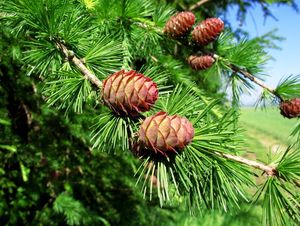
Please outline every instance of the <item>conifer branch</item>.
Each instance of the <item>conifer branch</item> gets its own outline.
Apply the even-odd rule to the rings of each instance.
[[[227,64],[228,67],[234,72],[238,74],[244,75],[243,76],[261,87],[271,93],[275,96],[277,97],[282,101],[283,101],[282,97],[276,92],[276,89],[274,89],[268,86],[261,80],[257,78],[253,75],[247,71],[236,66],[237,65],[231,64]],[[216,54],[215,54],[212,56],[216,59],[217,59],[221,57]]]
[[[242,75],[246,78],[258,85],[272,94],[277,97],[282,101],[283,101],[283,99],[276,91],[276,89],[274,89],[268,86],[261,80],[257,78],[246,70],[240,68],[233,64],[227,64],[228,67],[234,72],[238,74]],[[209,1],[210,0],[203,0],[190,7],[189,10],[192,10],[196,8],[196,6],[200,7],[199,6]],[[139,26],[143,28],[148,28],[148,25],[147,25],[143,23],[138,23],[138,27]],[[222,58],[218,55],[216,54],[213,54],[213,56],[215,59]],[[156,29],[159,33],[163,33],[164,32],[160,29]],[[151,58],[155,61],[156,61],[152,56]]]
[[[283,99],[276,91],[276,89],[274,89],[268,86],[261,80],[257,78],[253,75],[247,71],[238,67],[235,65],[231,64],[227,64],[228,67],[234,72],[242,75],[246,78],[255,83],[264,89],[271,93],[282,101],[283,101]],[[199,4],[199,6],[209,1],[210,0],[204,0],[199,2],[193,6],[190,7],[190,10],[193,10],[196,5]],[[138,27],[139,26],[143,28],[148,28],[148,25],[147,25],[143,23],[138,23]],[[217,60],[218,58],[222,58],[218,55],[213,53],[213,57]],[[161,33],[163,33],[164,32],[160,29],[155,29]],[[152,59],[156,62],[157,62],[157,59],[151,56]]]
[[[251,167],[254,168],[258,169],[264,172],[268,176],[272,176],[282,178],[283,180],[287,180],[284,178],[280,177],[280,175],[276,167],[276,166],[267,165],[260,162],[255,161],[244,158],[239,156],[223,153],[215,153],[227,159],[235,161]],[[300,188],[300,182],[296,180],[293,180],[294,185]]]
[[[76,57],[73,51],[68,50],[66,46],[65,45],[61,43],[57,43],[57,46],[62,52],[69,61],[72,61],[75,66],[77,66],[80,71],[84,76],[84,78],[88,80],[93,84],[96,85],[100,90],[102,87],[102,82],[88,69],[80,59]]]
[[[223,153],[218,153],[218,154],[227,159],[233,160],[240,163],[247,165],[254,168],[259,169],[263,171],[269,176],[275,176],[278,174],[277,171],[276,167],[272,166],[266,165],[262,163],[247,159],[239,156]]]
[[[275,91],[276,90],[272,88],[267,86],[267,85],[263,83],[263,81],[255,77],[251,74],[245,70],[239,68],[234,65],[229,65],[232,70],[236,73],[240,73],[241,74],[246,78],[250,79],[250,80],[263,88],[267,90],[271,93],[275,95],[277,95]]]
[[[198,8],[204,4],[210,1],[211,0],[202,0],[193,5],[189,7],[190,12],[191,11],[194,10]]]

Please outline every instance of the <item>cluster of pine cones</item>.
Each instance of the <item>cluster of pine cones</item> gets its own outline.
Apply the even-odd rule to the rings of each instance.
[[[127,116],[133,118],[138,116],[143,112],[149,111],[151,107],[155,104],[159,94],[157,84],[149,78],[138,72],[133,70],[129,71],[121,70],[111,75],[103,81],[102,93],[103,103],[107,106],[116,114],[122,116]],[[147,154],[167,157],[171,154],[176,154],[187,146],[192,140],[194,136],[194,129],[192,123],[184,117],[176,115],[169,115],[165,112],[159,112],[144,119],[138,132],[138,138],[133,147],[133,152],[140,156]],[[198,45],[206,45],[214,41],[222,31],[224,27],[223,21],[217,18],[210,18],[197,25],[192,32],[192,38]],[[173,38],[181,37],[187,34],[192,28],[195,22],[195,16],[190,12],[181,12],[170,18],[165,27],[164,32]],[[283,101],[280,106],[281,114],[289,118],[300,117],[300,97],[289,101]],[[188,61],[192,68],[197,69],[205,69],[210,67],[215,61],[213,57],[209,55],[201,56],[190,56]]]
[[[144,155],[149,155],[168,156],[171,154],[177,154],[179,150],[184,149],[192,140],[194,136],[194,129],[191,122],[190,122],[184,117],[176,115],[169,115],[165,112],[159,112],[147,118],[141,124],[138,134],[138,139],[133,146],[133,152],[139,156]],[[102,95],[104,104],[110,108],[115,114],[122,116],[128,116],[133,118],[140,115],[140,113],[148,111],[155,103],[158,98],[158,89],[156,84],[149,78],[133,70],[126,72],[125,70],[121,70],[110,76],[103,82]]]
[[[216,39],[224,29],[224,24],[222,20],[218,18],[209,18],[201,22],[197,26],[196,25],[192,31],[192,28],[195,22],[195,15],[191,12],[180,12],[170,18],[167,22],[164,29],[164,33],[172,38],[177,39],[185,36],[189,34],[191,30],[192,39],[194,43],[200,46],[205,46],[212,42],[216,40]],[[187,59],[188,63],[193,69],[198,70],[202,70],[210,68],[216,60],[211,55],[207,54],[208,55],[192,55]]]
[[[164,31],[165,34],[174,39],[185,37],[191,33],[192,41],[196,44],[200,46],[205,46],[215,41],[223,30],[224,28],[224,24],[222,20],[218,18],[209,18],[201,22],[193,28],[193,26],[195,23],[195,15],[191,12],[179,12],[168,20],[165,26]],[[294,99],[282,101],[280,105],[280,111],[283,116],[289,118],[293,118],[300,117],[300,98],[294,98]],[[210,68],[215,62],[215,58],[211,55],[192,55],[187,58],[188,63],[193,69],[198,70],[202,70]]]
[[[158,98],[158,89],[156,84],[149,78],[138,72],[133,70],[129,71],[121,70],[110,76],[103,81],[102,96],[104,104],[110,108],[114,113],[121,116],[136,117],[140,115],[140,113],[148,111],[155,103]],[[192,124],[187,118],[176,115],[169,115],[165,112],[159,112],[146,118],[141,124],[138,134],[138,138],[133,146],[134,152],[138,155],[151,154],[149,155],[168,156],[171,154],[177,154],[179,150],[184,149],[192,140],[194,136],[194,129]],[[192,35],[194,41],[200,45],[206,45],[215,40],[223,29],[224,25],[220,19],[212,18],[204,21],[194,28]],[[178,38],[187,34],[191,29],[195,22],[195,17],[193,13],[189,12],[181,12],[170,18],[165,27],[165,33],[173,38]],[[214,62],[214,57],[207,55],[205,56],[191,56],[188,61],[194,69],[204,69],[210,67]]]

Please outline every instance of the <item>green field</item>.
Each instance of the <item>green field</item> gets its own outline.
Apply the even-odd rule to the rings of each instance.
[[[263,110],[247,107],[242,108],[239,122],[241,127],[245,130],[245,146],[244,148],[246,152],[251,153],[256,156],[260,159],[265,159],[267,153],[271,151],[273,152],[284,149],[292,141],[288,138],[297,123],[297,119],[288,119],[281,116],[277,108],[268,108]]]

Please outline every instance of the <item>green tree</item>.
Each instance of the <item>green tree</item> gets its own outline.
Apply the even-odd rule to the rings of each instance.
[[[262,101],[271,100],[282,103],[299,97],[300,82],[298,77],[291,76],[285,79],[275,88],[267,87],[259,77],[268,58],[265,49],[265,43],[270,43],[269,36],[249,40],[245,38],[240,39],[229,29],[224,31],[215,42],[205,47],[193,44],[190,36],[173,39],[163,31],[165,24],[177,10],[188,9],[198,12],[198,22],[209,16],[223,15],[230,6],[238,3],[241,22],[248,7],[259,3],[267,16],[271,14],[267,6],[273,3],[295,3],[291,1],[218,1],[217,5],[209,1],[198,1],[92,0],[13,0],[0,2],[1,41],[0,100],[1,106],[0,133],[1,189],[0,213],[1,221],[8,225],[24,224],[53,225],[65,224],[128,225],[176,225],[185,206],[193,213],[199,214],[203,209],[234,213],[239,207],[250,201],[257,201],[262,203],[263,221],[264,225],[289,225],[298,224],[300,220],[298,188],[300,179],[299,168],[300,164],[299,139],[288,147],[284,155],[273,157],[268,164],[242,158],[242,132],[237,125],[240,94],[256,85],[263,87]],[[112,90],[107,79],[113,73],[128,73],[120,69],[139,71],[157,84],[160,97],[149,111],[128,114],[128,106],[123,103],[111,106],[105,96],[104,84]],[[168,121],[172,115],[185,116],[193,125],[194,135],[191,143],[182,145],[185,149],[180,151],[164,146],[176,152],[167,155],[161,148],[139,146],[142,139],[140,128],[144,119],[155,115],[160,111],[167,112]],[[214,62],[208,70],[194,71],[185,59],[193,54],[210,56]],[[220,92],[222,81],[227,81],[233,91],[232,110],[226,109],[224,93]],[[263,171],[262,183],[256,186],[254,178]],[[299,137],[300,123],[292,134]],[[230,217],[222,217],[224,224],[233,221]],[[142,87],[144,83],[134,83],[128,79],[127,83]],[[185,127],[186,134],[191,134],[191,127]],[[253,199],[252,189],[257,187],[257,192]]]

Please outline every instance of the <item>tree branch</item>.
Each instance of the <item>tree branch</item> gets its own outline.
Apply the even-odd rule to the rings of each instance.
[[[272,166],[264,164],[260,162],[258,162],[244,158],[239,156],[223,153],[219,153],[215,152],[216,154],[225,158],[231,160],[238,162],[251,167],[254,168],[258,169],[266,173],[267,176],[272,176],[280,178],[286,181],[286,179],[281,177],[280,176],[276,166]],[[296,180],[294,180],[292,181],[294,185],[300,188],[300,182]]]
[[[218,153],[218,154],[227,159],[233,160],[240,163],[247,165],[254,168],[259,169],[263,171],[269,176],[274,176],[278,175],[276,167],[272,166],[266,165],[262,163],[247,159],[239,156],[223,153]]]
[[[73,62],[74,65],[78,67],[78,68],[84,76],[84,78],[88,80],[93,84],[96,85],[100,90],[102,87],[102,82],[88,69],[80,59],[76,57],[73,51],[68,50],[66,46],[65,45],[61,43],[57,43],[57,46],[62,52],[68,60]]]
[[[282,101],[283,101],[282,97],[276,93],[276,90],[268,86],[261,80],[257,78],[253,75],[247,71],[236,66],[232,64],[227,64],[228,67],[234,72],[242,75],[246,78],[253,82],[274,95],[275,96],[276,96]],[[221,57],[216,54],[215,54],[212,56],[216,59],[220,58]]]
[[[193,5],[189,7],[190,12],[191,11],[194,10],[198,8],[202,5],[210,1],[211,0],[202,0]]]
[[[242,69],[240,69],[234,65],[229,65],[229,66],[234,72],[242,74],[243,76],[249,79],[253,82],[265,89],[269,91],[271,93],[275,95],[276,95],[275,89],[269,87],[265,84],[259,79],[254,76],[248,72]]]
[[[243,69],[241,69],[235,65],[231,64],[227,64],[228,67],[234,72],[243,76],[251,81],[255,83],[272,94],[277,97],[282,101],[283,101],[283,99],[276,91],[276,89],[274,89],[268,86],[261,80],[257,78],[253,75],[247,71]],[[189,9],[192,10],[191,8],[196,6],[198,4],[199,6],[209,1],[210,0],[202,0]],[[143,28],[148,28],[149,26],[143,23],[137,23],[137,25]],[[216,59],[221,58],[219,55],[215,54],[213,54],[213,57]],[[156,62],[158,60],[152,57],[150,57]],[[155,29],[161,33],[163,33],[161,30],[157,29]],[[180,45],[180,42],[176,42],[179,43]]]

